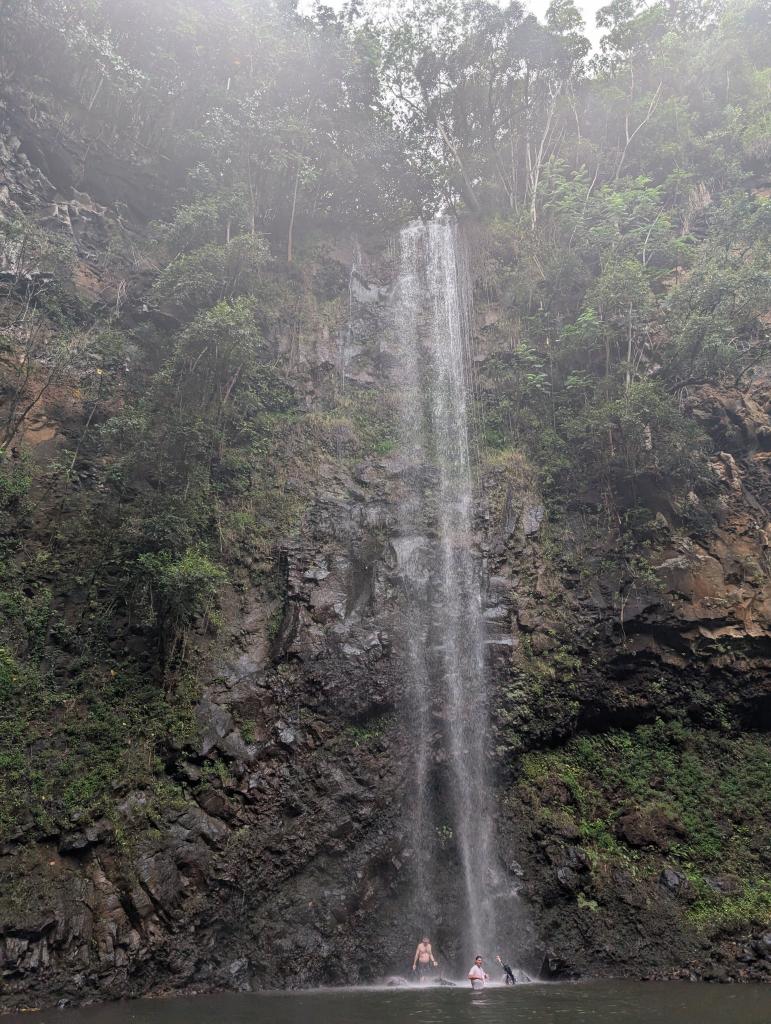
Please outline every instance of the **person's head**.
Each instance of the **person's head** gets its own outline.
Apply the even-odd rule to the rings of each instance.
[[[482,967],[483,959],[481,955],[477,955],[475,958],[475,964]]]
[[[423,936],[421,941],[426,944],[430,942],[430,940],[428,936]]]
[[[502,959],[499,953],[495,958],[498,963],[502,963]]]

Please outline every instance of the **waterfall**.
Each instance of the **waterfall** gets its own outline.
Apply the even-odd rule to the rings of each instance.
[[[470,347],[470,284],[463,245],[455,221],[444,218],[408,226],[400,234],[398,280],[391,309],[398,363],[395,370],[405,483],[398,537],[393,541],[404,594],[402,643],[406,666],[407,721],[414,751],[407,796],[407,821],[412,859],[412,909],[428,931],[441,910],[436,901],[452,891],[459,901],[459,947],[466,963],[476,952],[493,953],[498,936],[495,899],[501,888],[493,830],[492,790],[487,767],[489,731],[480,563],[474,551],[473,527],[474,485],[469,435],[473,377]],[[453,857],[437,857],[438,845],[451,846]]]

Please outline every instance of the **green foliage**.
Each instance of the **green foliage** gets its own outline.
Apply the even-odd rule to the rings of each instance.
[[[159,638],[161,667],[164,672],[173,659],[188,630],[196,618],[211,619],[219,585],[225,580],[225,572],[199,551],[190,548],[179,557],[165,551],[140,555],[137,560],[135,587],[139,606],[146,608],[155,624]]]
[[[771,879],[750,877],[744,879],[739,894],[725,894],[715,890],[697,872],[691,872],[688,877],[698,897],[687,915],[699,930],[713,936],[746,930],[748,926],[766,926],[771,920]]]
[[[275,536],[292,525],[287,502],[279,499],[278,480],[270,462],[279,436],[292,417],[293,396],[281,372],[271,363],[269,351],[256,322],[256,300],[243,296],[202,309],[172,338],[168,358],[152,376],[144,396],[122,416],[115,418],[103,432],[102,444],[113,460],[111,470],[116,486],[132,494],[131,512],[123,518],[117,537],[117,557],[144,617],[155,623],[163,670],[186,652],[184,640],[194,618],[201,617],[210,622],[215,593],[226,574],[211,558],[221,558],[227,544],[250,535]],[[113,454],[118,444],[123,452],[117,459]]]
[[[454,842],[454,832],[451,826],[444,823],[435,827],[436,838],[439,848],[444,851],[452,850]]]
[[[354,748],[371,745],[382,738],[393,724],[393,716],[389,714],[384,714],[361,724],[355,723],[346,727],[345,733]]]
[[[671,506],[688,515],[686,497],[695,492],[706,511],[714,485],[707,459],[710,444],[682,401],[685,387],[707,383],[734,385],[769,354],[763,297],[769,274],[767,200],[729,194],[711,212],[704,240],[684,237],[662,188],[642,178],[594,190],[582,171],[572,174],[555,162],[546,169],[542,185],[543,212],[535,232],[515,218],[495,218],[490,227],[491,257],[484,272],[510,310],[497,331],[527,332],[527,339],[500,351],[483,366],[480,411],[488,446],[524,445],[541,470],[542,482],[552,498],[615,507],[621,515],[630,508],[668,497]],[[524,255],[541,271],[536,281],[521,265]]]
[[[211,242],[198,249],[180,254],[168,264],[160,274],[153,288],[154,299],[161,302],[170,302],[189,314],[217,303],[252,293],[259,280],[259,273],[267,259],[267,248],[263,238],[243,235],[221,246]]]
[[[125,669],[90,668],[88,674],[74,677],[65,684],[43,676],[35,667],[20,664],[6,648],[0,648],[0,830],[6,838],[32,838],[81,825],[102,814],[109,814],[118,793],[137,785],[152,791],[157,784],[155,750],[170,739],[177,743],[192,742],[197,733],[193,710],[198,688],[185,681],[178,687],[173,704],[166,701],[154,682]]]
[[[583,841],[595,861],[636,864],[636,872],[647,872],[653,884],[664,862],[679,866],[691,881],[694,898],[688,913],[697,926],[712,932],[767,923],[771,914],[771,886],[757,840],[762,834],[771,809],[766,781],[769,754],[768,743],[762,736],[750,734],[736,737],[659,721],[628,732],[612,731],[601,735],[577,737],[562,750],[528,754],[522,758],[523,785],[537,794],[545,782],[557,779],[568,788],[572,803],[560,809],[574,820]],[[620,817],[632,810],[671,823],[671,832],[664,838],[666,861],[659,847],[630,848],[617,826]],[[740,892],[726,893],[708,880],[730,875],[739,879]]]
[[[243,235],[249,226],[249,209],[247,197],[236,190],[202,195],[191,203],[180,206],[169,224],[160,223],[156,226],[157,234],[170,252],[185,253],[202,249],[219,241],[226,242],[228,238]]]
[[[693,383],[738,382],[747,371],[768,357],[765,313],[771,265],[771,203],[766,199],[752,200],[745,196],[733,195],[710,218],[709,235],[697,253],[692,270],[672,291],[667,300],[666,313],[672,340],[664,353],[666,374],[672,381],[672,388],[681,388]]]
[[[586,897],[585,893],[579,892],[577,899],[577,904],[580,909],[586,909],[594,913],[596,913],[599,909],[599,905],[597,901]]]
[[[385,456],[394,451],[398,446],[397,435],[398,431],[390,398],[380,392],[352,390],[338,394],[326,411],[309,413],[303,420],[302,429],[307,438],[328,456],[354,462],[366,456],[377,455]]]
[[[704,452],[706,442],[698,426],[684,414],[655,381],[641,381],[630,386],[627,393],[612,401],[588,405],[565,420],[564,428],[567,445],[573,455],[575,470],[584,474],[585,482],[599,486],[611,482],[618,491],[626,489],[633,494],[636,482],[646,477],[665,481],[681,493],[707,486],[710,479]]]
[[[310,17],[300,15],[288,4],[169,0],[161,6],[148,0],[84,3],[74,12],[64,0],[36,0],[31,5],[12,0],[0,8],[0,42],[11,60],[9,75],[23,77],[33,89],[45,78],[65,104],[106,125],[112,144],[166,174],[170,165],[187,177],[187,211],[179,214],[167,237],[171,246],[186,250],[226,241],[228,223],[234,233],[268,230],[291,261],[294,236],[319,219],[346,210],[352,222],[399,219],[414,211],[422,182],[400,145],[379,91],[377,33],[351,10],[336,17],[327,7]],[[207,261],[184,264],[185,275],[198,277],[217,294],[220,269]]]
[[[69,284],[75,267],[75,251],[73,241],[66,234],[42,228],[30,218],[17,212],[10,216],[0,215],[0,230],[2,235],[3,257],[6,271],[13,277],[15,284],[24,283],[31,287],[35,300],[45,302],[45,294],[61,296],[62,288]],[[51,308],[55,303],[55,299],[51,299]]]
[[[0,516],[12,515],[25,511],[32,477],[31,469],[27,458],[23,457],[11,460],[5,457],[0,460]],[[6,535],[6,529],[1,529],[0,534]]]

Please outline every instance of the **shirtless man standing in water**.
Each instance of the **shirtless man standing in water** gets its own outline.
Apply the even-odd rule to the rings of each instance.
[[[414,957],[412,970],[417,973],[417,977],[419,981],[424,981],[429,975],[431,964],[435,969],[438,965],[433,955],[431,943],[429,937],[423,937],[417,946]]]

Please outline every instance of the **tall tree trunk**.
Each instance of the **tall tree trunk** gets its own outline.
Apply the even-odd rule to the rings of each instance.
[[[459,170],[461,179],[461,186],[464,197],[470,208],[475,212],[479,212],[480,206],[462,160],[455,146],[446,130],[439,119],[436,119],[436,126],[444,142],[451,154]]]
[[[293,262],[293,234],[298,194],[301,162],[301,156],[296,157],[296,170],[290,218],[288,231],[287,252],[287,263]]]

